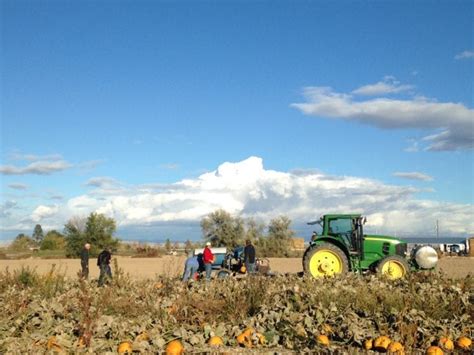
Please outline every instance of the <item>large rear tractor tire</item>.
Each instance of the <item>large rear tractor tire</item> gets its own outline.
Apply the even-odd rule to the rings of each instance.
[[[348,260],[346,254],[338,247],[330,243],[323,243],[312,247],[305,252],[303,262],[303,266],[305,273],[309,274],[315,278],[333,276],[337,274],[345,274],[348,270]]]
[[[384,258],[379,262],[376,268],[377,273],[391,280],[399,279],[404,277],[410,272],[410,267],[406,259],[400,256],[396,255],[392,255]]]

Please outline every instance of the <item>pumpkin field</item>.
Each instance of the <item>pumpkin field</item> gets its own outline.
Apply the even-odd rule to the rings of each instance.
[[[266,277],[260,276],[197,282],[187,284],[174,277],[162,276],[144,280],[133,279],[114,263],[114,278],[108,286],[99,288],[94,281],[84,281],[78,278],[68,278],[54,267],[47,273],[41,274],[28,267],[11,271],[7,269],[0,274],[0,301],[4,308],[0,316],[0,353],[166,353],[170,354],[211,352],[220,353],[299,353],[303,352],[326,353],[362,353],[391,352],[395,354],[412,353],[471,353],[474,330],[474,278],[470,276],[453,280],[440,273],[418,273],[401,280],[389,281],[376,276],[347,275],[328,279],[315,279],[293,275]]]

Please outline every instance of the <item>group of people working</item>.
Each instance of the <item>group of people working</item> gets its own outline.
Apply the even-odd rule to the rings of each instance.
[[[206,274],[206,280],[210,280],[212,272],[212,268],[215,261],[215,257],[211,249],[211,243],[207,242],[202,254],[194,255],[194,252],[191,252],[185,263],[185,269],[182,280],[187,281],[194,278],[194,275],[199,271],[201,262],[204,266],[205,276]],[[246,245],[244,251],[243,261],[246,268],[247,273],[251,274],[255,273],[256,261],[256,253],[255,248],[250,240],[246,240]]]
[[[194,278],[194,275],[200,270],[200,258],[201,256],[206,278],[206,280],[211,280],[212,268],[215,261],[215,257],[211,249],[211,243],[207,242],[202,254],[203,255],[195,255],[192,251],[185,263],[185,269],[182,280],[187,281]],[[98,255],[97,264],[100,270],[98,285],[102,286],[112,278],[111,267],[110,269],[111,253],[109,248],[106,248]],[[249,239],[247,240],[244,250],[244,264],[248,273],[252,275],[255,271],[256,261],[256,255],[255,248]],[[90,243],[86,243],[80,254],[81,262],[81,277],[88,280],[89,272],[89,251],[91,247]]]

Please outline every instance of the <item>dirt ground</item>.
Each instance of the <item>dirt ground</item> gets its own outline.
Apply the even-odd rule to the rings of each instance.
[[[166,256],[159,258],[135,258],[118,256],[114,257],[117,261],[119,266],[125,273],[129,273],[133,278],[140,279],[154,278],[157,275],[175,276],[182,274],[185,257],[176,256]],[[24,266],[35,268],[37,272],[42,273],[50,271],[53,265],[58,269],[65,273],[67,277],[75,277],[80,269],[80,263],[79,259],[44,259],[28,258],[30,259],[12,260],[0,260],[0,270],[3,271],[7,268],[11,271],[18,269]],[[445,273],[450,277],[459,278],[466,276],[470,273],[474,275],[474,257],[444,257],[440,259],[437,268]],[[281,273],[296,273],[302,270],[301,258],[270,258],[270,266],[273,271]],[[98,267],[95,264],[95,259],[91,259],[90,264],[90,278],[97,278],[99,273]]]

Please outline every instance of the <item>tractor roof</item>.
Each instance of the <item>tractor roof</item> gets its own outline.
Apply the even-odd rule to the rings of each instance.
[[[331,219],[340,218],[356,218],[361,217],[361,214],[327,214],[323,216],[323,217]]]

